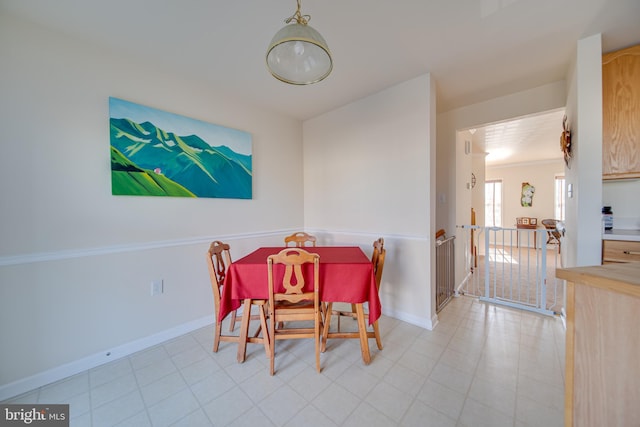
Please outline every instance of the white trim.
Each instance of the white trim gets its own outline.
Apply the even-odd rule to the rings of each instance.
[[[324,234],[348,236],[357,236],[368,240],[372,239],[374,240],[381,236],[385,238],[385,240],[401,240],[420,241],[427,242],[436,239],[428,236],[411,235],[380,233],[362,232],[358,232],[343,230],[332,230],[312,228],[305,228],[305,231],[314,234]]]
[[[112,246],[108,246],[89,248],[83,248],[50,252],[43,252],[10,256],[4,256],[0,257],[0,267],[5,266],[44,262],[55,261],[77,258],[139,251],[157,249],[179,246],[185,246],[209,243],[214,240],[231,240],[275,236],[279,236],[291,232],[291,230],[277,230],[277,231],[228,235],[206,236],[184,239],[178,239],[161,241],[143,242]]]
[[[55,261],[85,257],[149,250],[209,243],[214,240],[229,240],[248,239],[275,236],[281,236],[292,232],[298,229],[288,229],[266,232],[208,236],[160,241],[142,242],[121,245],[86,248],[48,252],[39,252],[28,254],[4,256],[0,256],[0,267],[5,266],[26,264]],[[379,233],[371,233],[314,229],[305,229],[309,232],[357,236],[372,239],[380,237]],[[385,234],[385,239],[395,239],[425,241],[431,241],[430,237]]]
[[[437,319],[437,315],[434,315],[434,319],[419,317],[401,311],[393,310],[385,310],[383,307],[382,313],[386,316],[423,328],[428,330],[432,330],[438,322]]]
[[[6,400],[54,382],[130,355],[207,326],[212,325],[212,316],[206,316],[169,329],[105,351],[89,356],[7,384],[0,386],[0,401]]]

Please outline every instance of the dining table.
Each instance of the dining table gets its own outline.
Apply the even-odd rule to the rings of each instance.
[[[356,246],[319,246],[302,248],[305,250],[319,255],[320,297],[321,302],[339,302],[355,304],[363,362],[368,365],[371,359],[369,350],[366,323],[372,324],[381,316],[381,307],[372,264],[361,248]],[[231,263],[228,268],[221,297],[218,321],[222,322],[226,316],[243,305],[250,309],[250,300],[269,300],[267,269],[267,257],[280,252],[286,247],[260,247],[247,255]],[[238,349],[238,362],[244,361],[250,316],[243,316]],[[274,272],[277,283],[282,283],[276,279],[284,275],[284,265],[275,265]],[[363,307],[366,302],[368,306],[368,320]],[[313,265],[309,264],[305,266],[311,274]]]

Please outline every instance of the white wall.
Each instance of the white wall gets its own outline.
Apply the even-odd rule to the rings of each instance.
[[[208,241],[221,238],[231,241],[236,258],[261,244],[280,242],[284,233],[303,226],[302,124],[296,120],[247,105],[212,91],[200,84],[162,73],[162,62],[146,64],[10,17],[0,16],[1,97],[2,127],[0,134],[0,197],[2,201],[0,239],[0,399],[119,356],[127,352],[213,321],[211,291],[204,258]],[[253,200],[245,200],[132,197],[111,196],[108,97],[113,96],[205,121],[248,131],[253,137]],[[149,290],[151,280],[164,279],[165,294],[151,298]]]
[[[434,278],[433,262],[435,215],[433,202],[435,179],[435,93],[431,76],[427,74],[392,87],[328,113],[304,122],[305,227],[314,231],[328,244],[360,244],[370,252],[372,241],[379,236],[384,236],[387,253],[381,293],[383,313],[431,329],[436,319],[432,289]]]
[[[501,179],[503,183],[503,228],[515,228],[516,218],[522,216],[538,218],[539,226],[541,220],[546,218],[555,219],[554,199],[555,193],[555,176],[564,173],[564,161],[560,159],[555,161],[538,162],[526,164],[517,164],[501,166],[487,167],[486,174],[486,180]],[[536,188],[534,195],[532,206],[528,207],[521,206],[520,197],[523,182],[528,182]]]
[[[614,228],[640,230],[640,198],[636,196],[640,193],[640,179],[627,180],[603,181],[603,197],[602,206],[611,206],[614,213]]]
[[[486,154],[475,151],[474,149],[472,163],[472,173],[475,175],[476,182],[474,187],[472,183],[472,206],[476,214],[476,224],[482,226],[485,224],[485,182],[488,178],[486,176]]]
[[[602,229],[601,218],[602,194],[602,42],[600,33],[578,41],[575,62],[568,76],[567,115],[572,134],[572,146],[573,156],[569,168],[565,168],[566,186],[573,185],[573,197],[566,197],[566,232],[562,247],[563,265],[567,267],[597,265],[601,263],[601,237]]]

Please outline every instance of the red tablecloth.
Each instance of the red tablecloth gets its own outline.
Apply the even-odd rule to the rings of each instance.
[[[308,252],[317,253],[320,257],[320,299],[325,302],[368,303],[369,313],[369,325],[374,322],[381,316],[381,306],[373,272],[372,264],[370,260],[359,247],[304,247]],[[267,247],[260,248],[230,265],[225,279],[218,316],[218,320],[222,321],[229,313],[239,307],[244,299],[268,299],[267,257],[272,254],[276,254],[285,247]],[[281,277],[285,268],[273,271],[276,278]],[[312,265],[309,265],[308,273],[312,273]],[[312,274],[305,274],[305,278],[310,276],[312,281]]]

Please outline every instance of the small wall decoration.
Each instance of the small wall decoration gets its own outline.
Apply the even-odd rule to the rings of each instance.
[[[525,183],[522,183],[521,206],[526,207],[530,207],[532,206],[533,198],[535,191],[535,187],[531,185],[527,182],[523,182]]]
[[[249,133],[158,110],[115,98],[109,97],[110,123],[112,195],[192,197],[252,199],[252,139]]]
[[[567,123],[567,117],[568,116],[564,115],[563,120],[563,131],[561,135],[560,142],[561,149],[563,153],[565,163],[568,168],[570,168],[570,160],[572,156],[571,137],[571,133],[569,127]]]

